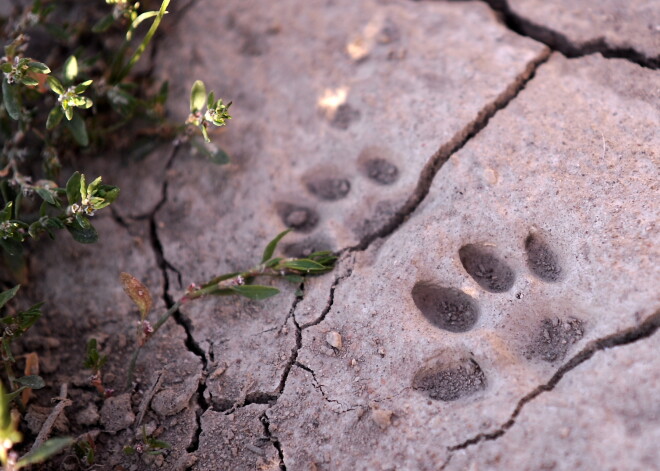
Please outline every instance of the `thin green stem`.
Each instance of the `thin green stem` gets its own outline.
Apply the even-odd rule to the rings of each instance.
[[[166,9],[170,2],[170,0],[163,0],[160,8],[150,28],[141,43],[137,48],[128,62],[120,72],[117,77],[114,77],[113,83],[118,83],[126,77],[132,68],[137,62],[146,49],[157,30],[163,17],[167,13]]]

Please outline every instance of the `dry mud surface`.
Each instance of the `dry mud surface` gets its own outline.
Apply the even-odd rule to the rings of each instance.
[[[101,243],[85,248],[63,238],[41,247],[32,262],[31,297],[52,300],[27,345],[46,359],[43,369],[54,393],[66,381],[72,401],[60,430],[72,435],[95,429],[100,469],[245,470],[498,470],[653,469],[660,460],[659,364],[656,357],[660,319],[660,238],[658,230],[660,139],[659,19],[650,2],[600,2],[593,14],[585,2],[537,1],[484,2],[202,0],[174,5],[176,17],[158,43],[155,74],[171,80],[170,113],[176,119],[186,119],[188,88],[199,77],[218,94],[234,101],[231,124],[213,139],[231,155],[231,164],[220,167],[183,148],[163,147],[141,162],[118,157],[90,163],[87,173],[102,173],[108,183],[132,173],[113,212],[98,221]],[[92,336],[111,357],[105,382],[121,391],[138,316],[116,280],[123,270],[143,280],[154,293],[158,315],[192,283],[254,265],[268,240],[287,227],[294,229],[279,249],[291,257],[326,248],[341,254],[335,271],[297,286],[279,282],[281,294],[268,300],[204,299],[188,304],[150,342],[138,365],[135,389],[102,403],[77,362]],[[142,425],[174,448],[162,456],[124,457],[120,448],[133,442]],[[588,29],[583,18],[597,18]]]

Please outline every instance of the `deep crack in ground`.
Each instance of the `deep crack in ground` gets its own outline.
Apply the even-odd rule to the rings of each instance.
[[[172,317],[178,325],[182,327],[186,336],[184,343],[187,349],[200,358],[202,365],[202,374],[196,394],[196,398],[199,409],[196,414],[196,430],[190,443],[186,448],[187,452],[192,453],[198,449],[200,436],[202,431],[201,416],[210,407],[205,398],[206,384],[206,377],[208,373],[208,360],[205,353],[192,334],[192,328],[189,321],[177,309]],[[170,292],[170,286],[168,270],[174,271],[177,275],[181,284],[181,274],[165,257],[164,250],[158,234],[156,215],[162,206],[166,204],[168,196],[168,181],[165,173],[161,188],[161,198],[148,218],[149,222],[150,237],[151,245],[163,277],[163,301],[168,310],[176,303]],[[171,168],[180,147],[174,147],[165,168],[166,171]]]
[[[509,419],[494,431],[489,433],[482,433],[447,448],[450,454],[447,460],[440,469],[444,469],[450,462],[455,451],[461,450],[484,441],[497,440],[515,425],[517,418],[525,406],[537,397],[546,392],[552,391],[565,375],[594,356],[597,352],[631,344],[635,342],[652,336],[660,327],[660,309],[639,325],[590,342],[585,348],[574,356],[556,371],[549,381],[539,386],[519,400]]]
[[[497,97],[480,111],[472,122],[459,131],[452,139],[438,149],[429,160],[422,170],[417,186],[401,210],[396,213],[384,226],[363,238],[357,245],[341,250],[339,256],[346,253],[366,251],[375,240],[387,238],[399,229],[427,196],[434,178],[448,159],[466,145],[468,141],[484,128],[492,117],[499,111],[503,109],[524,89],[526,84],[532,79],[538,67],[549,59],[551,51],[545,51],[532,60],[521,74]],[[352,275],[352,266],[345,275],[337,277],[330,288],[327,304],[318,319],[299,327],[295,319],[295,302],[292,311],[293,317],[296,328],[296,346],[285,369],[277,396],[271,404],[277,402],[285,387],[291,367],[296,363],[298,352],[302,346],[302,331],[323,322],[333,307],[335,292],[340,283]],[[278,450],[281,454],[281,468],[286,469],[281,445],[278,440]],[[313,372],[303,365],[297,365],[311,372],[315,379]],[[267,411],[263,414],[267,419]]]
[[[554,52],[558,52],[569,58],[578,58],[597,53],[601,54],[604,58],[624,59],[646,68],[655,69],[660,68],[660,55],[655,57],[648,57],[631,47],[613,47],[608,44],[604,37],[596,37],[578,46],[564,34],[549,27],[538,24],[516,13],[511,9],[507,0],[479,0],[485,3],[499,16],[506,27],[517,34],[523,36],[528,37],[551,48]],[[444,1],[466,2],[474,0],[440,0]],[[437,0],[412,0],[417,2],[426,1],[439,1]]]
[[[537,69],[550,58],[551,52],[547,50],[541,53],[527,65],[524,71],[519,74],[507,88],[503,91],[490,103],[484,106],[473,120],[461,129],[448,141],[439,148],[431,157],[422,170],[415,189],[403,206],[390,220],[379,229],[367,235],[356,245],[343,250],[352,252],[367,250],[372,242],[380,238],[386,238],[399,229],[407,219],[419,206],[429,193],[432,182],[444,164],[456,153],[461,149],[475,136],[479,133],[498,112],[506,108],[509,103],[524,89],[526,85],[534,76]]]
[[[432,156],[422,170],[415,189],[402,208],[381,228],[366,236],[356,245],[340,252],[361,252],[367,250],[375,240],[387,238],[397,231],[416,210],[429,193],[432,182],[444,164],[486,126],[492,117],[507,106],[525,87],[534,76],[538,67],[548,60],[552,51],[546,51],[530,62],[526,68],[498,97],[480,111],[475,118]],[[482,0],[501,16],[507,27],[518,34],[532,38],[569,57],[579,57],[599,52],[605,57],[626,59],[645,67],[656,69],[660,66],[660,59],[647,58],[632,49],[613,49],[608,47],[602,39],[578,48],[563,35],[550,29],[533,23],[513,13],[505,0]],[[524,406],[544,392],[552,390],[567,373],[592,357],[596,352],[634,342],[652,335],[660,325],[660,313],[656,313],[639,326],[593,342],[558,370],[549,381],[520,399],[509,420],[496,430],[488,434],[481,434],[448,448],[450,455],[443,468],[448,464],[453,452],[487,440],[494,440],[505,434],[513,425]],[[328,295],[328,301],[319,318],[301,326],[295,318],[295,309],[302,297],[296,297],[287,318],[292,317],[295,327],[296,342],[285,367],[275,394],[255,393],[246,396],[241,406],[254,403],[274,405],[284,391],[291,369],[297,366],[310,372],[316,382],[314,371],[297,362],[299,351],[302,347],[302,331],[323,322],[333,306],[335,291],[341,282],[352,275],[351,269],[346,274],[335,279]],[[168,269],[175,271],[180,279],[182,275],[165,259],[158,235],[154,216],[167,199],[167,178],[163,183],[163,197],[150,217],[152,241],[165,281],[165,301],[168,307],[174,304],[169,294]],[[186,347],[201,358],[206,375],[207,360],[203,351],[194,340],[189,323],[177,312],[174,317],[177,323],[183,327],[186,333]],[[280,470],[286,470],[282,445],[276,436],[271,435],[268,408],[260,418],[264,428],[264,433],[278,452]],[[210,407],[204,399],[205,383],[202,379],[198,392],[198,400],[201,411],[198,417],[198,428],[188,451],[196,451],[201,431],[201,414]],[[174,158],[174,154],[166,167],[169,168]]]

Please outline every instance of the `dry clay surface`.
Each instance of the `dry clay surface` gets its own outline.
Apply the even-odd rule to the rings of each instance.
[[[200,282],[217,274],[254,265],[268,240],[288,226],[295,231],[281,244],[285,255],[298,256],[320,249],[339,250],[362,243],[395,218],[417,193],[420,176],[474,129],[480,116],[506,99],[548,53],[546,47],[505,30],[486,5],[351,2],[347,3],[283,1],[263,8],[263,2],[216,2],[218,15],[185,15],[177,25],[178,31],[224,30],[224,42],[203,35],[157,61],[174,83],[189,85],[188,76],[201,77],[212,89],[232,92],[234,120],[219,141],[233,158],[230,167],[215,167],[200,157],[180,152],[168,172],[168,198],[156,215],[164,256],[185,280]],[[308,314],[291,319],[292,297],[280,296],[266,303],[246,303],[242,300],[210,301],[183,307],[195,339],[212,360],[206,385],[210,404],[223,410],[246,399],[263,401],[280,393],[297,344],[297,324],[318,319],[326,303],[332,275],[317,281],[322,287],[313,300],[303,301]],[[172,44],[166,40],[160,49],[167,52]],[[188,108],[176,108],[175,112],[183,117]]]
[[[420,209],[384,243],[356,256],[351,275],[340,281],[334,292],[334,303],[322,322],[304,331],[297,364],[278,403],[266,414],[281,443],[288,469],[437,469],[470,443],[495,439],[515,424],[507,424],[516,412],[546,387],[551,389],[563,364],[579,361],[598,340],[632,329],[612,343],[621,343],[653,330],[660,321],[657,214],[658,196],[658,95],[652,86],[657,74],[624,61],[591,57],[571,61],[556,55],[539,68],[524,90],[442,167]],[[496,440],[489,445],[493,459],[481,467],[479,451],[469,454],[477,469],[492,469],[503,454],[501,469],[541,469],[539,459],[557,463],[557,469],[599,469],[585,452],[598,453],[549,432],[542,412],[526,424],[526,434],[539,437],[533,453],[524,441],[512,442],[498,456]],[[658,381],[658,366],[647,365],[643,373],[654,375],[639,384],[639,402],[624,394],[603,405],[590,401],[590,409],[618,405],[635,410],[641,423],[634,450],[611,453],[618,469],[644,469],[642,463],[659,457],[654,446],[659,424],[646,420],[644,394],[651,394]],[[574,413],[562,416],[564,429],[597,438],[606,425],[580,410],[588,401],[603,394],[600,389],[620,380],[616,365],[609,373],[580,382],[581,369],[567,372],[578,392]],[[605,409],[597,412],[615,421],[632,421]],[[332,331],[342,336],[341,349],[330,346]]]
[[[232,156],[229,166],[216,166],[184,148],[159,150],[143,161],[94,162],[89,167],[112,183],[128,172],[141,176],[138,183],[127,182],[113,216],[98,220],[101,244],[83,248],[63,238],[41,249],[31,270],[38,275],[30,289],[36,300],[51,298],[59,309],[42,321],[36,344],[54,376],[65,369],[74,406],[66,409],[70,435],[96,428],[99,459],[111,469],[278,470],[437,469],[443,465],[479,469],[537,469],[550,463],[563,470],[587,456],[590,437],[608,437],[604,423],[614,422],[622,444],[636,442],[630,453],[610,449],[614,462],[642,469],[656,456],[657,419],[646,407],[660,376],[657,365],[629,367],[657,338],[631,342],[652,334],[659,324],[657,208],[659,97],[658,72],[624,61],[592,56],[570,60],[508,29],[485,3],[377,1],[232,1],[201,1],[182,11],[159,45],[156,74],[172,79],[171,114],[185,120],[189,85],[199,77],[218,94],[233,100],[231,125],[213,139]],[[138,364],[134,393],[121,393],[125,364],[132,350],[137,315],[116,281],[119,271],[130,271],[153,289],[158,314],[190,284],[256,264],[267,241],[286,226],[294,229],[280,249],[291,257],[326,248],[343,252],[336,271],[296,286],[280,282],[281,295],[262,302],[228,299],[192,302],[155,337]],[[106,382],[120,391],[113,401],[100,401],[76,361],[92,335],[111,356]],[[125,457],[118,451],[139,436],[138,418],[156,438],[172,442],[173,450],[161,457]],[[551,418],[564,428],[547,437],[548,409],[564,403],[579,411]],[[624,372],[640,390],[631,398]],[[78,352],[64,354],[63,343],[78,345]],[[535,435],[530,451],[520,444]],[[640,355],[623,352],[634,346]]]
[[[586,48],[634,51],[638,59],[654,61],[656,65],[660,64],[660,9],[656,1],[642,0],[600,0],[596,2],[589,0],[488,0],[497,7],[508,4],[507,13],[515,15],[524,30],[533,35],[540,35],[544,39],[577,50]]]

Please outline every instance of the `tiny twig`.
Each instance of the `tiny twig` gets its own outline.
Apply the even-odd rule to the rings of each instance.
[[[164,377],[162,370],[158,372],[156,379],[151,387],[144,396],[142,401],[140,405],[138,415],[135,424],[135,430],[137,430],[141,423],[143,419],[147,409],[153,397],[160,387],[161,384]]]
[[[67,399],[68,389],[68,385],[65,383],[61,385],[59,397],[57,398],[60,402],[54,407],[38,434],[31,448],[31,452],[33,452],[39,448],[48,438],[57,419],[65,407],[66,407],[72,404],[71,400]]]

